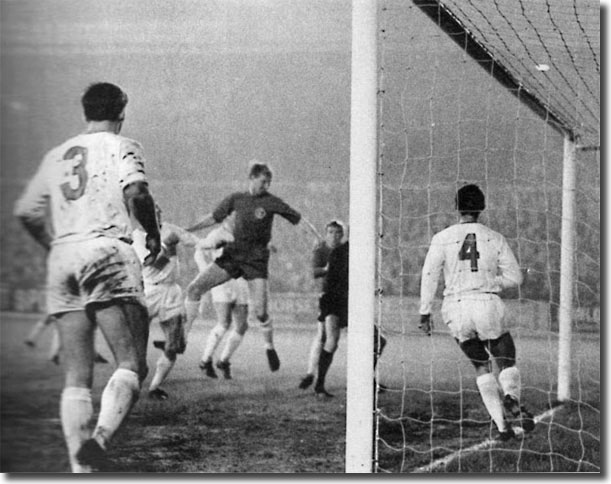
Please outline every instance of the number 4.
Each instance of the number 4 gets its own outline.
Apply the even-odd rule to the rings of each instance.
[[[471,272],[478,272],[478,266],[479,253],[477,249],[476,233],[469,233],[465,238],[462,246],[459,253],[459,260],[469,260]]]

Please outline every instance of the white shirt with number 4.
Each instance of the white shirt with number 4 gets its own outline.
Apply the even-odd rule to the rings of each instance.
[[[47,153],[26,191],[17,203],[16,213],[36,219],[46,218],[45,206],[50,198],[52,224],[54,231],[54,244],[87,240],[101,236],[131,239],[132,225],[123,196],[123,189],[132,182],[145,181],[144,158],[141,145],[134,140],[106,131],[77,135]]]
[[[498,293],[503,289],[518,286],[522,281],[522,273],[514,255],[505,238],[500,234],[480,223],[460,223],[451,226],[436,234],[433,238],[422,269],[420,308],[420,314],[430,314],[441,270],[443,269],[445,283],[444,298],[474,297],[479,294]]]

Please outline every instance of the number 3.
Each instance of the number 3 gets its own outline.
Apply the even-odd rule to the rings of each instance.
[[[63,160],[70,160],[72,163],[72,171],[69,180],[61,184],[60,187],[64,196],[68,200],[78,200],[83,194],[88,181],[88,174],[86,169],[87,157],[87,148],[79,146],[73,146],[63,155]],[[74,186],[76,180],[76,186]]]
[[[477,249],[476,233],[469,233],[465,238],[462,246],[459,253],[459,260],[469,260],[470,264],[471,272],[478,272],[478,266],[479,253]]]

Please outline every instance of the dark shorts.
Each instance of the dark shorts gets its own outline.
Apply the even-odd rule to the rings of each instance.
[[[319,322],[324,322],[327,315],[336,315],[339,319],[339,324],[340,328],[345,328],[348,324],[348,298],[340,298],[324,293],[319,300],[319,305],[320,313],[318,319]]]
[[[268,273],[269,251],[267,248],[241,248],[231,245],[227,245],[223,250],[222,255],[214,261],[216,264],[227,272],[232,278],[236,279],[242,276],[245,280],[262,279],[268,279]]]

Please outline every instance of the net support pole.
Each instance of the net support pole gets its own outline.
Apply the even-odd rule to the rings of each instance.
[[[377,128],[377,0],[352,0],[352,65],[351,98],[350,185],[350,201],[349,324],[347,350],[346,454],[346,473],[372,473],[373,439],[373,329],[375,309],[375,255],[376,199]]]
[[[562,206],[561,243],[560,288],[558,319],[559,328],[558,371],[558,379],[557,396],[559,401],[567,401],[570,397],[571,354],[572,320],[574,272],[575,224],[576,146],[573,140],[566,135],[564,139]]]

